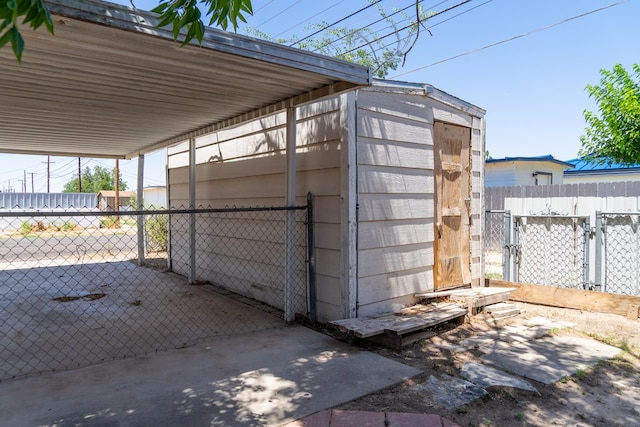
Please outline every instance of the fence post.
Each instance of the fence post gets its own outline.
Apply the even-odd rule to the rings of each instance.
[[[136,208],[139,212],[143,210],[144,202],[143,188],[144,174],[144,154],[139,154],[138,159],[137,184],[137,199]],[[144,265],[145,259],[145,235],[144,231],[145,217],[144,215],[137,215],[137,222],[138,246],[138,265]]]
[[[604,234],[602,216],[602,211],[596,211],[595,218],[595,268],[594,289],[597,291],[602,291],[602,247]]]
[[[307,269],[308,279],[308,299],[309,319],[312,324],[316,324],[316,294],[315,271],[314,239],[313,224],[313,202],[312,193],[308,191],[307,196],[307,260],[308,264]]]
[[[189,215],[189,271],[188,282],[193,285],[196,281],[196,217],[194,212],[196,203],[196,142],[194,137],[189,138],[189,209],[193,211]]]
[[[294,303],[295,291],[295,210],[287,210],[285,236],[285,267],[284,300],[284,318],[286,322],[293,322],[295,319],[295,307]],[[295,207],[296,189],[296,107],[287,107],[286,112],[286,203],[288,207]]]
[[[511,258],[511,214],[509,210],[503,212],[504,218],[504,236],[503,259],[503,280],[507,281],[511,281],[511,276],[510,278],[511,270],[510,266]]]
[[[512,246],[514,250],[512,262],[513,262],[513,275],[510,279],[510,281],[515,281],[516,283],[519,279],[519,267],[518,263],[519,257],[519,236],[518,221],[518,217],[515,215],[513,223],[513,244]]]
[[[590,289],[589,276],[589,263],[590,249],[589,251],[590,243],[591,230],[588,216],[586,217],[583,226],[583,266],[582,264],[583,272],[583,289]]]

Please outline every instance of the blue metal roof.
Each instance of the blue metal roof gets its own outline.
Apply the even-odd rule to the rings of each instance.
[[[640,164],[628,165],[620,164],[622,163],[608,162],[588,161],[582,158],[576,158],[566,161],[569,163],[573,164],[573,167],[564,171],[564,173],[568,175],[585,173],[594,174],[605,173],[612,174],[616,174],[632,172],[640,172]]]

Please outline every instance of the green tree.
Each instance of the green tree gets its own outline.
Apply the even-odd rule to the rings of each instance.
[[[97,193],[104,190],[115,190],[115,169],[110,170],[99,165],[94,167],[93,172],[88,166],[83,170],[81,176],[81,192],[86,193]],[[75,192],[79,192],[78,174],[74,174],[70,181],[65,184],[62,191],[66,193]],[[127,186],[120,175],[119,180],[119,190],[123,191],[127,189]]]
[[[622,65],[616,64],[611,71],[604,69],[600,71],[601,77],[599,85],[587,85],[586,89],[591,97],[595,99],[598,106],[599,115],[585,109],[584,114],[587,125],[585,133],[581,138],[582,147],[578,154],[588,160],[601,163],[608,162],[615,162],[629,165],[640,163],[640,65],[633,63],[631,72],[627,71]]]
[[[374,0],[368,0],[375,5],[381,17],[379,21],[386,23],[386,34],[378,34],[369,27],[352,28],[346,27],[333,27],[325,22],[310,25],[306,29],[322,35],[318,38],[306,37],[301,39],[297,37],[273,39],[265,33],[253,28],[246,29],[249,35],[278,43],[297,47],[327,56],[330,56],[369,67],[375,77],[386,78],[390,71],[397,69],[411,49],[419,33],[421,23],[430,17],[434,13],[425,13],[421,5],[417,5],[416,16],[411,16],[402,10],[397,10],[392,13],[388,13]],[[401,15],[402,21],[410,23],[400,28],[393,15]]]
[[[199,7],[201,4],[210,18],[208,25],[214,25],[226,29],[230,24],[236,31],[239,21],[246,22],[245,15],[253,15],[251,0],[160,0],[158,6],[152,11],[160,14],[158,27],[172,26],[173,35],[175,40],[182,38],[183,45],[196,38],[201,44],[204,33],[204,25]],[[16,58],[20,63],[25,44],[19,28],[20,25],[29,25],[32,29],[36,29],[44,25],[49,33],[54,34],[54,25],[48,8],[44,0],[0,0],[0,48],[10,43]],[[181,33],[182,29],[186,31],[182,37]]]

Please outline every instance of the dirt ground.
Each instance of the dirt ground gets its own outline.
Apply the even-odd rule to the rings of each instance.
[[[422,370],[422,374],[403,383],[340,406],[338,409],[372,411],[436,413],[463,426],[503,427],[542,426],[596,426],[600,427],[619,426],[640,426],[640,320],[633,321],[621,316],[518,303],[514,303],[524,312],[497,325],[488,315],[481,313],[463,324],[429,339],[420,341],[398,352],[362,343],[358,343],[370,350]],[[490,387],[487,395],[468,404],[451,409],[434,406],[417,385],[426,382],[429,377],[444,378],[448,376],[458,376],[462,365],[469,360],[479,362],[480,353],[476,350],[455,353],[437,346],[438,342],[445,341],[451,343],[507,325],[516,325],[536,316],[541,316],[551,320],[573,322],[575,326],[562,329],[554,329],[550,333],[558,335],[563,334],[592,338],[621,349],[620,356],[580,371],[549,386],[529,380],[540,394],[508,387]]]

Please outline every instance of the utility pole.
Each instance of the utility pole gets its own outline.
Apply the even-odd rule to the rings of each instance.
[[[47,168],[47,193],[50,193],[50,164],[56,162],[51,162],[50,157],[51,156],[47,156],[47,162],[46,160]],[[44,163],[46,162],[41,162]]]
[[[81,179],[81,159],[82,158],[78,157],[78,192],[82,192]]]
[[[32,175],[31,176],[31,187],[32,191],[30,192],[34,193],[34,175],[37,173],[32,173],[34,172],[28,174]]]
[[[26,193],[27,191],[27,175],[26,170],[23,170],[24,174],[23,187],[23,193]]]

